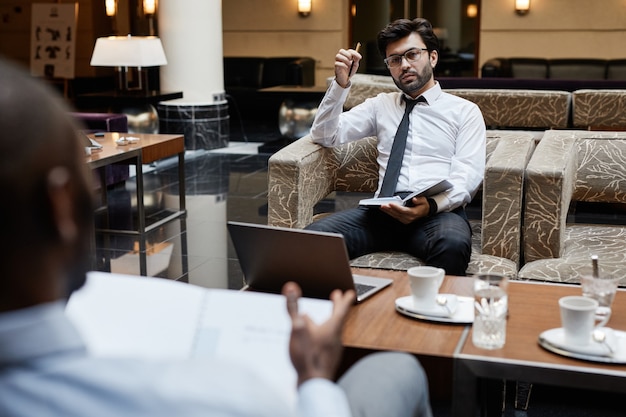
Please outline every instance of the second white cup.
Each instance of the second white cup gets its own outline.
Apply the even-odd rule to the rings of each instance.
[[[429,266],[417,266],[408,269],[409,281],[413,298],[414,304],[417,307],[425,309],[432,309],[437,306],[436,301],[437,294],[445,276],[445,271],[441,268]]]
[[[597,324],[595,322],[595,313],[599,303],[594,299],[582,296],[567,296],[559,299],[559,303],[562,326],[564,330],[565,340],[566,344],[582,346],[589,344],[592,340],[591,337],[594,327],[599,327],[604,325],[608,321],[608,317]]]

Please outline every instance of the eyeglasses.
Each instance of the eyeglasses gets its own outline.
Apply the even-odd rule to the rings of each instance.
[[[407,51],[403,54],[399,55],[392,55],[383,60],[386,65],[390,68],[394,68],[400,66],[402,63],[403,58],[407,60],[407,62],[411,63],[417,61],[420,57],[423,51],[428,51],[428,48],[412,48]]]

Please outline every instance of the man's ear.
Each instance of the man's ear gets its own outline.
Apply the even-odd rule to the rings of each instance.
[[[73,243],[78,237],[78,228],[75,217],[73,199],[70,180],[71,177],[68,169],[64,167],[54,167],[48,174],[46,187],[50,203],[51,211],[51,219],[60,239],[65,243]]]
[[[438,51],[436,50],[431,51],[431,52],[429,57],[431,66],[434,69],[436,66],[438,62]]]

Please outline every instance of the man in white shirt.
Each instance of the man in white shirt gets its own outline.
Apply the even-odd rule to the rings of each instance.
[[[311,131],[313,141],[324,146],[334,146],[372,136],[377,136],[379,180],[376,196],[380,196],[395,136],[407,105],[411,100],[418,101],[410,112],[408,134],[399,173],[391,194],[403,196],[444,179],[453,184],[449,190],[430,197],[414,197],[407,206],[391,203],[376,207],[360,207],[335,213],[309,225],[307,229],[341,233],[345,237],[350,259],[369,253],[386,250],[404,251],[424,260],[426,264],[443,268],[450,275],[464,275],[471,255],[471,231],[464,208],[472,199],[483,180],[486,152],[486,128],[481,112],[475,104],[442,91],[433,74],[438,60],[438,41],[429,22],[421,17],[413,20],[401,19],[390,24],[378,34],[378,48],[395,83],[402,92],[380,94],[363,102],[349,111],[343,113],[343,106],[350,89],[350,77],[358,68],[361,56],[357,51],[341,49],[335,57],[335,77],[319,107]]]
[[[330,319],[318,325],[297,310],[300,288],[294,283],[287,283],[283,291],[292,323],[289,351],[298,379],[298,398],[295,410],[265,379],[238,362],[214,359],[164,360],[144,360],[140,358],[96,357],[89,354],[84,341],[64,312],[67,295],[84,284],[90,256],[93,211],[91,174],[85,163],[84,145],[64,103],[31,77],[0,59],[0,187],[3,197],[0,212],[0,416],[21,417],[148,416],[152,417],[239,416],[414,416],[431,417],[425,373],[412,355],[391,352],[371,355],[354,365],[337,383],[333,382],[341,357],[341,335],[346,316],[354,299],[354,292],[335,291],[331,296],[334,306]]]

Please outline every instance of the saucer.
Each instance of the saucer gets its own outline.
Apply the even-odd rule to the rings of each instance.
[[[626,333],[605,327],[600,329],[606,333],[608,343],[609,343],[615,352],[611,355],[608,347],[602,343],[591,341],[586,345],[568,345],[565,341],[563,328],[556,328],[544,331],[539,336],[538,343],[547,350],[561,355],[595,362],[616,363],[626,363]]]
[[[447,298],[447,304],[452,312],[452,316],[446,307],[438,305],[428,308],[422,308],[414,305],[412,296],[401,297],[395,300],[396,310],[400,313],[409,317],[438,322],[466,324],[473,322],[474,314],[473,298],[457,296],[453,294],[439,294]]]

